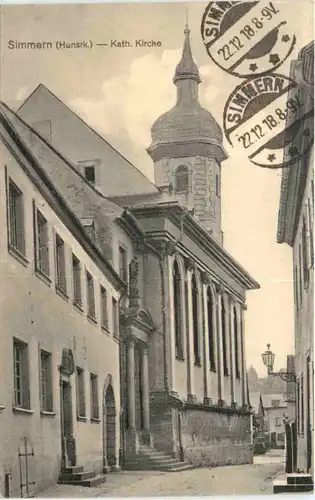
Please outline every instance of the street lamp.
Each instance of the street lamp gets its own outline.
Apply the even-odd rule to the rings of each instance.
[[[282,379],[287,382],[296,382],[296,377],[295,373],[291,372],[273,372],[274,361],[275,359],[275,355],[270,349],[271,345],[269,342],[267,345],[267,350],[263,353],[262,354],[262,359],[264,364],[267,368],[268,375],[278,376]]]

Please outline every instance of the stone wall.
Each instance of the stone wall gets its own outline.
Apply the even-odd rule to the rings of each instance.
[[[198,466],[205,466],[234,465],[248,463],[252,463],[252,448],[250,442],[250,415],[219,409],[198,409],[193,407],[185,409],[182,413],[182,421],[181,425],[182,437],[182,443],[184,450],[184,454],[186,459]]]

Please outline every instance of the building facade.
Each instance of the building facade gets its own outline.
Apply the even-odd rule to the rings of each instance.
[[[61,471],[84,464],[91,477],[102,472],[107,465],[118,466],[120,441],[120,392],[118,310],[117,306],[124,288],[123,280],[89,238],[83,226],[51,184],[43,168],[43,160],[40,165],[8,118],[7,110],[1,105],[0,116],[0,215],[1,222],[0,265],[1,288],[0,299],[1,335],[0,428],[0,491],[3,496],[29,496],[57,481]]]
[[[146,465],[155,449],[174,459],[186,460],[196,465],[251,463],[252,458],[251,425],[246,376],[245,331],[246,291],[259,288],[258,284],[224,248],[221,226],[221,162],[227,157],[222,145],[222,131],[210,113],[201,107],[198,98],[199,72],[191,54],[189,32],[186,28],[182,59],[176,69],[174,80],[178,93],[176,106],[157,120],[152,128],[152,142],[147,151],[154,162],[155,184],[151,182],[42,84],[35,90],[16,114],[11,112],[10,119],[38,160],[45,158],[45,171],[51,182],[68,202],[74,212],[84,223],[87,231],[93,229],[99,247],[128,287],[128,292],[120,301],[120,371],[121,375],[120,442],[121,462],[125,468]]]
[[[278,229],[278,243],[286,242],[292,247],[295,318],[295,370],[297,379],[296,388],[297,446],[297,469],[301,472],[309,472],[313,474],[313,451],[312,447],[314,438],[314,348],[314,257],[313,236],[314,214],[314,177],[313,173],[314,157],[313,145],[301,159],[283,170],[281,189]],[[312,112],[314,105],[314,46],[312,42],[301,51],[297,60],[292,63],[291,75],[298,84],[297,94],[303,103],[302,116],[309,114],[309,118],[304,120],[301,133],[297,134],[294,145],[300,150],[304,147],[304,142],[308,137],[308,130],[314,128]]]

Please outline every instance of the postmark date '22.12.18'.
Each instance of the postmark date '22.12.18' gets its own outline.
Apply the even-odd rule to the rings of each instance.
[[[292,79],[282,75],[273,73],[265,76],[248,79],[238,86],[228,98],[224,111],[224,132],[229,143],[255,164],[262,167],[277,168],[287,166],[307,154],[313,144],[313,105],[307,106],[298,92],[298,86]]]
[[[264,74],[271,71],[275,71],[292,52],[296,39],[285,18],[285,6],[280,2],[267,2],[263,0],[258,2],[210,2],[207,7],[202,18],[201,31],[204,43],[208,54],[215,63],[223,70],[232,75],[244,78]]]

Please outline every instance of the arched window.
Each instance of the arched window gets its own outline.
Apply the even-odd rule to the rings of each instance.
[[[182,323],[181,316],[182,312],[181,287],[181,283],[180,272],[178,264],[175,259],[173,270],[173,283],[174,301],[174,305],[175,339],[175,353],[176,357],[183,358],[182,332]]]
[[[213,303],[211,291],[210,287],[208,287],[207,294],[207,302],[208,324],[208,335],[209,351],[209,355],[210,369],[214,371],[216,369],[215,356],[214,332],[213,317]]]
[[[193,323],[193,334],[194,354],[195,364],[200,364],[200,350],[199,339],[198,316],[198,291],[196,279],[195,275],[193,273],[192,280],[192,301]]]
[[[237,315],[235,307],[233,309],[233,313],[234,319],[233,317],[234,327],[234,344],[235,364],[235,368],[236,378],[240,378],[239,360],[239,356],[240,348],[238,336],[238,328]]]
[[[187,192],[189,183],[188,169],[186,166],[182,165],[176,169],[175,178],[175,191],[176,193]]]
[[[222,336],[222,340],[223,360],[223,365],[224,375],[228,375],[229,374],[228,367],[228,360],[227,345],[226,324],[226,314],[224,301],[222,296],[221,301],[221,318]]]

